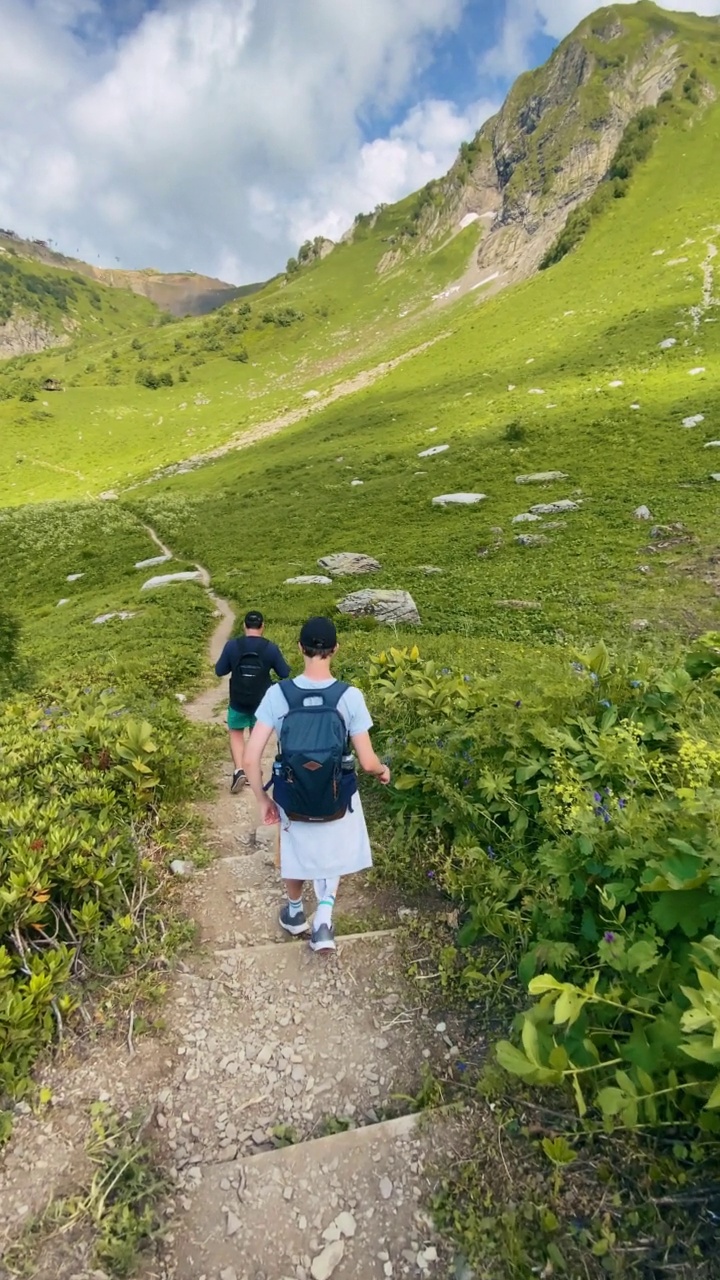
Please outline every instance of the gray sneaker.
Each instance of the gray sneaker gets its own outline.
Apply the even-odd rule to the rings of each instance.
[[[234,770],[230,789],[231,793],[235,794],[247,784],[247,779],[244,770]]]
[[[279,921],[280,925],[286,932],[292,936],[298,936],[308,932],[309,926],[304,911],[297,912],[293,914],[290,912],[290,908],[287,904],[280,912]]]
[[[326,924],[321,924],[317,929],[313,928],[309,944],[312,951],[316,952],[327,951],[336,951],[336,946],[333,927]]]

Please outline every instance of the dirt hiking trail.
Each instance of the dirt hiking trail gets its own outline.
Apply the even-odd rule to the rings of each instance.
[[[22,1114],[0,1164],[0,1257],[22,1222],[42,1212],[51,1196],[78,1190],[89,1171],[83,1148],[91,1102],[101,1098],[123,1114],[142,1105],[158,1160],[171,1174],[173,1191],[164,1209],[168,1226],[158,1252],[144,1267],[142,1280],[379,1280],[389,1277],[448,1276],[452,1265],[447,1246],[438,1239],[427,1211],[439,1149],[446,1169],[461,1146],[460,1124],[439,1113],[408,1114],[426,1067],[447,1068],[450,1040],[404,978],[404,964],[393,928],[341,936],[331,958],[313,955],[305,942],[287,939],[277,924],[282,889],[275,862],[275,830],[256,827],[256,806],[248,788],[235,797],[229,791],[232,769],[229,757],[217,766],[217,798],[200,806],[213,863],[187,880],[185,903],[197,926],[196,943],[169,980],[163,1032],[128,1043],[103,1038],[71,1049],[41,1075],[53,1092],[53,1107],[43,1115]],[[55,1249],[31,1273],[40,1280],[103,1280],[88,1258],[88,1241]],[[183,708],[194,723],[222,723],[226,691],[215,683]],[[201,571],[219,618],[208,648],[214,663],[234,626],[232,606],[213,595],[208,571]],[[365,886],[347,881],[340,885],[338,908],[362,920],[372,914],[373,898]],[[314,909],[310,886],[305,904]]]

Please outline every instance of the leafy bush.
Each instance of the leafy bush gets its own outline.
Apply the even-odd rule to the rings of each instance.
[[[29,1089],[29,1072],[37,1055],[77,1005],[79,977],[118,972],[139,952],[143,891],[154,874],[149,854],[150,828],[159,799],[174,800],[178,795],[184,724],[176,706],[159,703],[150,721],[135,716],[111,690],[98,695],[89,692],[71,694],[61,703],[43,706],[30,696],[18,696],[0,709],[0,1105]]]
[[[279,327],[288,327],[305,319],[304,313],[289,306],[279,308],[269,309],[262,313],[260,319],[263,324],[272,324]]]
[[[149,368],[142,368],[138,370],[135,379],[136,383],[145,387],[154,390],[163,387],[169,387],[173,386],[173,380],[172,373],[168,370],[157,372]]]
[[[522,1046],[504,1041],[497,1049],[502,1066],[533,1084],[571,1084],[581,1115],[591,1107],[625,1125],[688,1122],[717,1133],[720,1125],[720,941],[720,793],[719,636],[699,641],[683,666],[668,670],[614,666],[604,645],[557,672],[542,688],[511,683],[506,674],[484,680],[422,663],[416,650],[380,655],[371,668],[374,698],[379,703],[395,774],[394,802],[399,823],[415,838],[410,858],[425,848],[425,872],[462,905],[464,916],[458,940],[472,970],[472,946],[489,936],[503,942],[535,1001],[516,1023]]]

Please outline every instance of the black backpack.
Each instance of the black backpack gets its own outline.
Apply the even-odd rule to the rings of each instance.
[[[263,656],[270,642],[264,637],[245,637],[239,638],[238,644],[241,648],[240,656],[231,673],[229,689],[230,704],[252,714],[256,710],[271,684],[269,667]]]
[[[284,680],[279,686],[289,706],[280,729],[278,754],[274,765],[272,782],[274,799],[290,820],[311,823],[324,823],[341,819],[352,806],[352,797],[357,790],[357,781],[346,724],[338,709],[339,701],[350,686],[338,680],[328,688],[301,689],[291,680]]]

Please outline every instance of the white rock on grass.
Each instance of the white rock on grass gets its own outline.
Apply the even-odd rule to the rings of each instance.
[[[67,575],[66,581],[69,583],[73,583],[78,581],[84,577],[84,573],[75,573]]]
[[[417,456],[422,458],[435,456],[443,453],[449,450],[450,445],[438,445],[419,452]]]
[[[712,473],[711,475],[711,479],[716,482],[720,482],[720,473]]]
[[[136,616],[135,612],[129,611],[115,611],[100,615],[93,620],[93,625],[99,625],[104,624],[116,618],[122,620],[128,620]]]
[[[70,602],[68,598],[63,598],[58,601],[56,608],[57,607],[61,607],[69,603]]]
[[[520,524],[537,522],[542,520],[542,516],[530,512],[526,512],[518,515],[512,519],[512,524]]]
[[[640,406],[641,407],[639,403],[634,403],[630,405],[631,410],[636,411],[640,410]]]
[[[705,449],[711,448],[715,448],[720,447],[720,440],[714,440],[706,443],[704,446]]]
[[[165,575],[161,575],[153,577],[147,580],[142,586],[142,591],[159,588],[179,582],[202,581],[202,574],[198,571],[186,571]]]
[[[310,1269],[312,1280],[329,1280],[341,1262],[345,1252],[345,1241],[341,1239],[331,1243],[318,1255],[313,1260]]]
[[[303,399],[307,400],[311,400],[316,399],[320,397],[320,392],[314,389],[310,390],[303,395]]]
[[[352,487],[362,486],[364,484],[363,480],[355,479],[350,482]]]
[[[652,519],[652,515],[649,509],[646,505],[640,505],[633,513],[635,519],[646,521]]]
[[[455,493],[434,497],[432,500],[433,505],[443,506],[450,505],[475,505],[485,500],[487,495],[479,493]]]
[[[545,395],[545,391],[543,389],[535,388],[531,388],[528,393],[532,395]]]
[[[361,575],[379,571],[381,567],[378,561],[364,553],[346,552],[329,554],[319,559],[317,563],[320,568],[325,570],[334,577],[350,575]]]
[[[689,373],[690,376],[697,376],[705,373],[706,371],[704,367],[697,367],[690,370]]]
[[[556,514],[578,510],[580,506],[580,502],[567,499],[556,502],[544,504],[537,504],[531,508],[531,514],[542,515]]]
[[[560,471],[548,471],[524,475],[516,476],[516,484],[523,485],[541,483],[547,483],[555,481],[560,481],[568,479],[567,474]]]
[[[672,337],[661,341],[659,344],[660,350],[668,350],[673,348],[677,343],[677,339]]]
[[[170,554],[164,554],[153,557],[135,563],[134,568],[139,570],[163,564],[173,558]]]
[[[697,414],[683,418],[682,423],[683,427],[688,428],[693,428],[705,421],[705,416],[702,414]]]
[[[416,605],[409,592],[402,590],[381,590],[366,589],[352,593],[340,602],[337,607],[341,613],[356,617],[365,616],[374,616],[379,622],[389,624],[397,623],[414,625],[420,623],[420,616]]]
[[[331,585],[333,580],[329,577],[320,575],[302,575],[297,577],[293,577],[285,580],[285,585]]]

